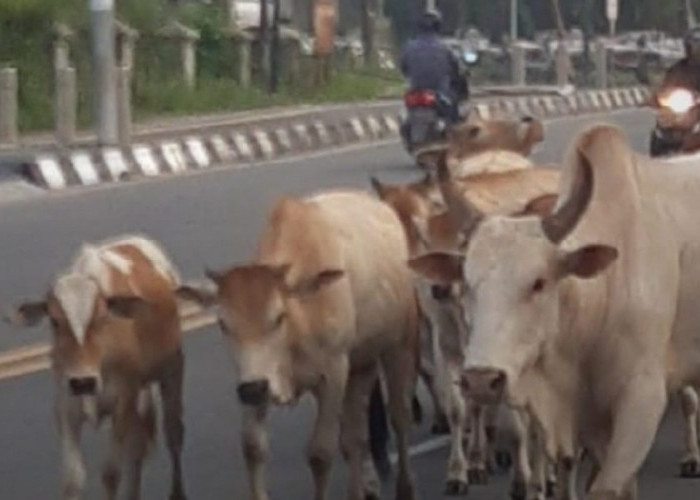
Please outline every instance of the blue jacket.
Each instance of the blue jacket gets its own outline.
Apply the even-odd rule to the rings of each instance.
[[[455,57],[449,49],[436,35],[428,34],[422,34],[407,42],[402,55],[401,64],[401,69],[404,75],[408,79],[412,89],[431,90],[453,97],[455,93],[451,83],[457,78],[458,70],[458,64]]]

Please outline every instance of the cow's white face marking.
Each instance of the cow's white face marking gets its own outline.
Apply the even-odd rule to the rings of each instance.
[[[53,292],[56,299],[61,306],[65,315],[72,333],[77,341],[80,345],[84,344],[88,329],[92,321],[96,302],[100,292],[98,284],[87,276],[78,274],[68,274],[59,278],[55,284]]]
[[[557,248],[547,240],[541,229],[539,219],[533,218],[517,220],[500,217],[493,217],[483,223],[476,231],[470,245],[464,267],[464,278],[468,289],[464,299],[465,320],[472,326],[470,344],[465,362],[465,368],[493,368],[505,371],[508,376],[509,385],[514,384],[525,368],[535,362],[541,353],[544,341],[558,329]]]

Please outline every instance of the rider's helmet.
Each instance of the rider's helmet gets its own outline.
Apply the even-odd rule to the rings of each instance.
[[[426,33],[432,33],[436,34],[440,32],[442,25],[442,15],[438,10],[434,9],[428,9],[422,14],[420,19],[418,25],[420,31]]]
[[[700,63],[700,27],[696,27],[689,30],[686,34],[684,38],[684,45],[686,57],[693,62]]]

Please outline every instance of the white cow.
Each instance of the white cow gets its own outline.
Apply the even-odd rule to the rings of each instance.
[[[494,423],[497,407],[474,404],[464,398],[455,382],[459,377],[467,344],[468,328],[460,319],[461,314],[455,309],[454,292],[448,287],[433,286],[420,279],[416,284],[421,309],[428,320],[429,330],[422,334],[422,369],[425,379],[432,391],[436,409],[445,409],[451,436],[451,447],[445,492],[450,495],[460,495],[467,492],[469,484],[483,484],[488,482],[493,439],[496,434]],[[459,176],[459,192],[490,213],[520,213],[539,209],[529,202],[557,192],[558,171],[534,168],[525,157],[508,151],[485,151],[458,162],[459,168],[447,162],[452,175]],[[420,182],[403,185],[386,185],[372,178],[373,188],[381,198],[395,210],[405,229],[409,245],[409,254],[413,257],[432,251],[456,251],[460,243],[459,235],[447,212],[437,185],[428,178]],[[513,498],[522,498],[528,490],[544,492],[545,482],[539,466],[533,475],[529,460],[527,423],[521,421],[522,415],[510,415],[501,423],[507,423],[507,448],[515,460]],[[443,155],[437,160],[445,164],[448,155]]]
[[[567,159],[556,212],[544,217],[485,217],[455,192],[443,173],[443,188],[453,214],[470,244],[463,254],[433,254],[410,262],[415,270],[438,282],[460,282],[466,289],[463,299],[465,314],[473,328],[461,384],[469,396],[490,402],[505,397],[512,405],[529,408],[544,432],[547,454],[564,466],[572,466],[581,445],[589,451],[598,468],[588,491],[588,500],[636,499],[636,476],[651,447],[670,392],[700,383],[700,317],[696,303],[700,292],[700,234],[697,230],[697,215],[700,211],[700,172],[695,161],[659,166],[632,153],[622,132],[612,127],[598,125],[580,136]]]

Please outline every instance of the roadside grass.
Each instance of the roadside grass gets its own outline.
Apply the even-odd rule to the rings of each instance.
[[[370,74],[344,73],[335,74],[327,84],[318,86],[302,85],[294,85],[288,82],[280,84],[279,92],[271,94],[259,87],[243,88],[232,80],[211,78],[198,81],[193,89],[176,80],[141,83],[133,91],[133,107],[135,120],[152,119],[156,117],[179,116],[201,113],[244,111],[284,105],[338,103],[359,101],[396,96],[400,95],[403,83],[395,78]]]

